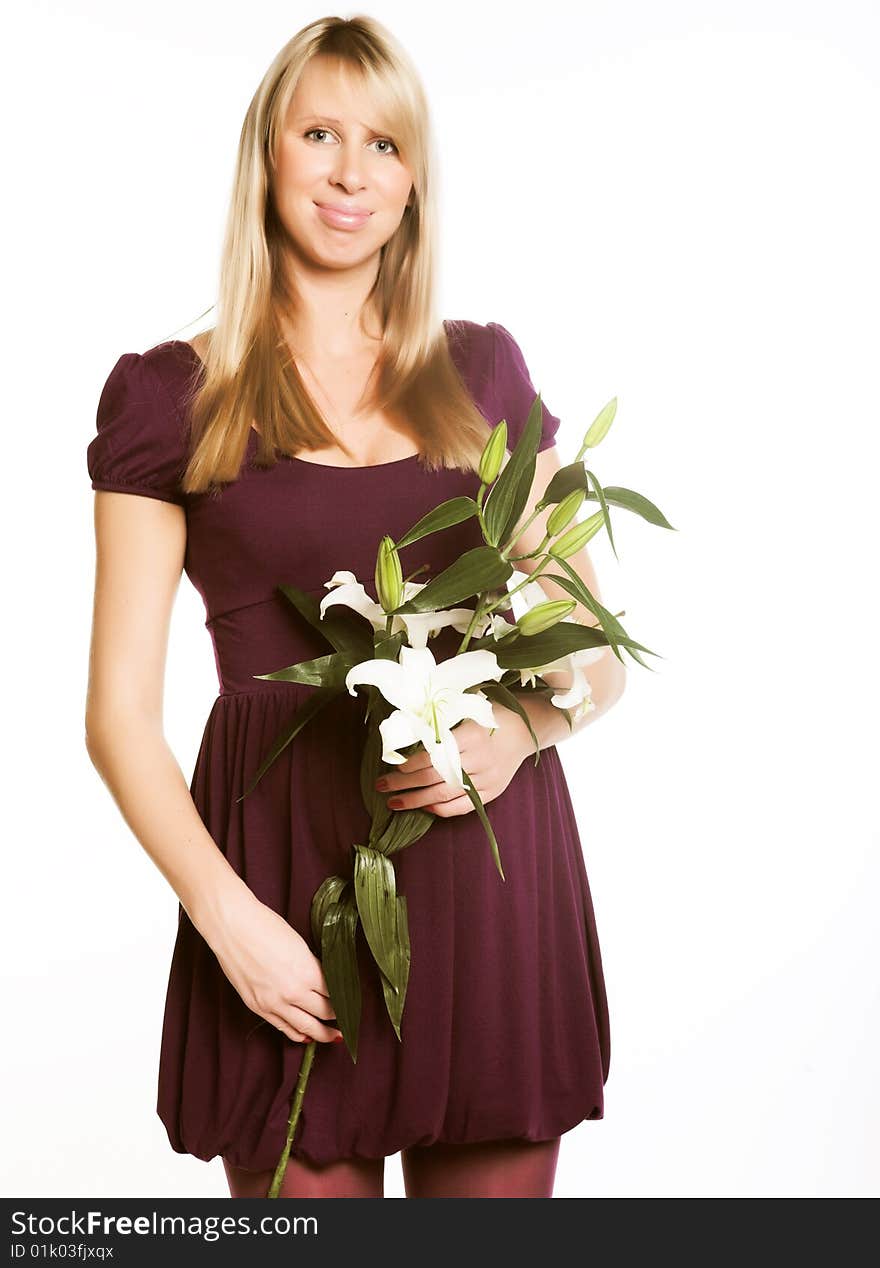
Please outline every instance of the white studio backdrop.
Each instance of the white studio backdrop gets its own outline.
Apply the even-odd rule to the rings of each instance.
[[[627,691],[615,710],[559,748],[574,798],[598,922],[611,1009],[612,1051],[604,1121],[582,1123],[562,1139],[557,1196],[852,1196],[878,1193],[877,809],[868,773],[877,767],[876,534],[878,285],[878,10],[869,3],[480,3],[447,2],[442,19],[400,2],[366,8],[398,36],[422,72],[433,110],[443,199],[442,314],[504,323],[520,341],[537,386],[563,422],[557,445],[570,458],[598,409],[617,394],[619,416],[593,464],[602,482],[628,484],[657,501],[678,531],[670,534],[616,512],[617,561],[602,536],[590,543],[604,601],[659,658],[630,667]],[[223,1166],[172,1153],[154,1106],[160,1030],[177,899],[130,833],[85,753],[83,725],[94,559],[91,491],[84,461],[101,385],[119,355],[197,330],[195,319],[213,302],[220,237],[241,119],[265,67],[286,39],[325,10],[298,4],[158,3],[144,6],[39,0],[16,12],[3,83],[9,185],[6,214],[7,477],[2,511],[6,550],[7,882],[3,889],[5,1015],[2,1191],[9,1196],[227,1196]],[[174,612],[167,668],[166,735],[188,779],[217,682],[201,601],[184,576]],[[386,1166],[388,1196],[403,1196],[398,1157]]]

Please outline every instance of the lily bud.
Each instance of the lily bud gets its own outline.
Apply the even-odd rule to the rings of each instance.
[[[602,409],[592,423],[585,436],[583,444],[585,448],[596,447],[605,437],[616,415],[617,403],[617,397],[613,397]]]
[[[590,540],[604,523],[603,513],[600,509],[583,522],[579,522],[570,528],[548,548],[548,554],[563,559],[567,558],[576,553]]]
[[[582,489],[575,489],[559,502],[549,517],[547,523],[547,533],[551,536],[555,536],[560,533],[576,515],[586,496],[586,491]]]
[[[501,420],[494,428],[487,442],[482,454],[479,467],[479,474],[481,482],[487,485],[491,484],[497,477],[500,471],[507,444],[507,425],[506,420]]]
[[[375,578],[376,591],[379,602],[386,613],[398,607],[402,601],[403,593],[403,578],[400,558],[392,538],[387,535],[382,538],[378,551]]]
[[[543,632],[569,615],[576,606],[576,600],[552,600],[538,604],[531,608],[518,620],[517,625],[521,633],[525,635],[533,635]]]

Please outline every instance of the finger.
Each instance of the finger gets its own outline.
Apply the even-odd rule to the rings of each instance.
[[[341,1032],[338,1028],[326,1025],[306,1010],[296,1005],[292,1005],[286,1011],[284,1015],[289,1025],[307,1035],[309,1039],[314,1039],[320,1042],[333,1042]]]
[[[331,1001],[327,996],[315,991],[308,991],[305,997],[295,1002],[314,1016],[324,1021],[335,1021],[335,1010]]]
[[[458,795],[459,791],[444,781],[424,788],[399,791],[392,798],[396,803],[399,799],[400,803],[389,807],[392,811],[411,810],[438,803],[442,803],[453,797]]]
[[[332,1040],[341,1034],[341,1030],[324,1026],[298,1005],[282,1006],[283,1011],[266,1012],[264,1018],[294,1042],[307,1043],[314,1039],[325,1042],[325,1036]]]
[[[424,748],[406,758],[403,763],[395,764],[388,770],[384,770],[380,773],[385,777],[398,772],[409,773],[433,768],[429,753]]]
[[[384,787],[380,791],[391,792],[423,786],[432,786],[442,781],[442,777],[432,765],[417,771],[403,772],[397,772],[381,776]]]
[[[308,1038],[302,1032],[291,1026],[281,1017],[276,1014],[270,1014],[267,1018],[279,1031],[294,1042],[308,1042]]]
[[[427,809],[441,817],[450,817],[467,813],[475,809],[469,797],[466,794],[462,796],[457,796],[447,801],[428,806]]]

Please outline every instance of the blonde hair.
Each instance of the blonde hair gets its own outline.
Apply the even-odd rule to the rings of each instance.
[[[280,50],[266,72],[248,108],[241,131],[221,258],[216,321],[201,360],[200,382],[194,380],[188,403],[192,430],[189,462],[182,482],[185,492],[196,493],[237,478],[255,419],[259,424],[258,466],[273,465],[276,450],[289,454],[335,444],[354,457],[339,438],[335,437],[305,387],[277,321],[280,310],[295,315],[298,300],[285,288],[271,178],[276,166],[277,144],[298,80],[310,59],[323,55],[337,59],[372,91],[382,121],[412,176],[413,196],[394,235],[383,247],[375,284],[367,299],[381,321],[383,341],[365,408],[392,410],[407,418],[417,430],[421,461],[429,471],[448,466],[475,470],[490,429],[461,378],[450,354],[443,325],[434,309],[437,207],[435,167],[427,101],[417,73],[405,52],[379,22],[361,14],[350,18],[326,17],[307,25]]]

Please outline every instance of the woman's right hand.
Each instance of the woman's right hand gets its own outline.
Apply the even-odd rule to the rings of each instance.
[[[324,1024],[335,1016],[320,961],[312,952],[303,938],[278,914],[249,892],[238,894],[224,907],[222,920],[211,930],[210,945],[224,973],[248,1007],[295,1042],[330,1042],[341,1037],[341,1030]]]

